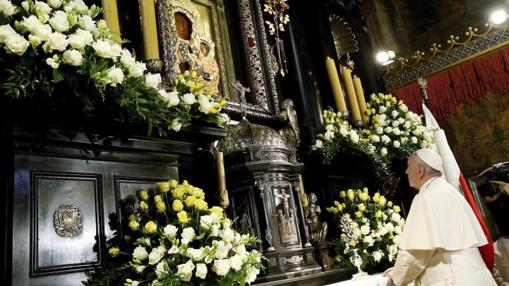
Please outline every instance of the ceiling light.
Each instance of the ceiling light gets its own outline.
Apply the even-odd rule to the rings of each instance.
[[[498,9],[491,13],[490,18],[490,20],[493,24],[498,25],[502,24],[503,23],[507,20],[508,16],[507,12],[506,11],[502,9]]]
[[[393,58],[395,57],[395,52],[393,51],[379,51],[376,55],[376,61],[381,64],[384,65],[386,65],[393,62]]]

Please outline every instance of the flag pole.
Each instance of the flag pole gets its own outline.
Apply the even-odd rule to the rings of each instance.
[[[430,108],[429,100],[427,92],[427,83],[426,79],[422,78],[418,78],[418,84],[420,88],[420,93],[423,100],[423,102],[426,106],[431,112],[431,106]]]

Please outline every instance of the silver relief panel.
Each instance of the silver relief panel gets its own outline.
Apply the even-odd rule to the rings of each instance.
[[[101,176],[92,174],[64,173],[32,173],[33,195],[33,216],[32,239],[33,251],[32,255],[33,275],[41,275],[52,272],[72,269],[90,265],[96,265],[101,262],[96,252],[97,238],[101,236],[100,223],[100,210]]]
[[[73,205],[60,205],[55,211],[53,217],[53,223],[55,230],[57,234],[63,237],[73,237],[81,234],[83,227],[83,216],[81,210],[77,207]]]

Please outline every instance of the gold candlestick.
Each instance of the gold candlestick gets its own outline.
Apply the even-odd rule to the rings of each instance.
[[[228,192],[226,186],[225,174],[224,163],[224,159],[223,152],[216,149],[215,152],[216,166],[217,170],[218,188],[220,203],[221,207],[226,208],[229,206],[229,199]]]
[[[156,20],[155,5],[154,0],[139,0],[139,4],[141,17],[141,23],[143,35],[144,55],[145,60],[159,60],[159,51],[157,29]]]
[[[301,202],[303,208],[307,208],[309,204],[308,197],[309,196],[305,193],[304,186],[302,176],[302,174],[299,174],[299,178],[298,176],[299,182],[299,194]]]
[[[367,124],[369,120],[369,117],[367,113],[367,108],[364,94],[361,79],[355,75],[354,74],[353,82],[357,100],[360,109],[362,120],[364,124]]]
[[[108,26],[108,27],[113,34],[120,38],[120,29],[118,13],[117,2],[116,0],[101,0],[103,12],[103,17],[106,22]]]
[[[362,120],[359,107],[358,104],[354,87],[351,74],[351,70],[347,68],[343,68],[342,73],[344,81],[346,91],[349,103],[352,120],[353,123],[357,124],[361,124]]]
[[[331,58],[327,56],[325,63],[326,63],[326,67],[334,98],[337,110],[339,112],[342,114],[346,111],[346,106],[342,89],[341,88],[338,73],[336,67],[335,61]]]

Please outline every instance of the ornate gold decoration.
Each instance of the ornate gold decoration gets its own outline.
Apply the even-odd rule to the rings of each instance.
[[[343,55],[358,52],[359,48],[358,46],[358,42],[351,28],[346,20],[338,15],[331,15],[329,18],[330,25],[334,43],[338,59]]]
[[[83,225],[83,216],[81,210],[77,207],[73,205],[60,205],[55,211],[53,217],[53,222],[56,233],[61,236],[66,237],[73,237],[81,234]]]
[[[408,57],[400,57],[393,63],[386,66],[386,73],[390,73],[404,68],[410,66],[412,66],[423,61],[429,61],[437,56],[437,55],[450,52],[452,50],[457,47],[466,45],[467,44],[474,39],[484,37],[489,34],[493,30],[493,26],[487,23],[485,25],[486,30],[480,33],[478,28],[468,27],[468,29],[465,33],[466,38],[462,40],[459,36],[450,35],[445,45],[434,43],[432,44],[428,54],[420,50],[416,50],[412,56]]]
[[[501,26],[496,26],[489,24],[485,24],[482,31],[477,28],[469,27],[464,37],[451,35],[445,45],[433,43],[428,53],[421,51],[415,51],[413,55],[406,58],[402,57],[398,59],[393,63],[385,67],[384,83],[387,90],[394,90],[401,86],[405,85],[416,80],[420,77],[425,77],[461,63],[468,61],[506,45],[509,43],[509,25]]]
[[[288,73],[287,66],[287,61],[285,52],[284,47],[284,43],[280,36],[280,32],[285,31],[285,25],[287,25],[289,21],[289,15],[286,13],[289,7],[287,0],[265,0],[264,7],[264,12],[265,12],[272,17],[271,21],[264,21],[268,26],[269,30],[269,34],[274,37],[274,45],[271,50],[271,58],[275,52],[277,59],[277,65],[275,64],[273,65],[273,69],[274,75],[278,70],[277,68],[278,66],[280,74],[284,77]]]

